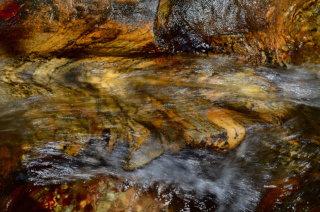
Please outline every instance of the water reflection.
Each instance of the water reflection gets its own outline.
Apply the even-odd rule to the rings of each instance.
[[[309,64],[285,69],[276,69],[244,65],[232,58],[208,57],[193,57],[149,58],[124,58],[116,57],[74,60],[64,59],[41,60],[26,62],[3,60],[1,75],[0,133],[4,139],[0,146],[2,171],[1,184],[3,191],[1,202],[11,201],[24,195],[38,200],[33,204],[42,207],[69,210],[99,209],[96,200],[107,210],[113,211],[120,208],[158,207],[156,210],[184,211],[239,211],[264,210],[268,207],[293,208],[309,207],[314,210],[316,203],[310,200],[319,194],[319,186],[315,191],[308,187],[319,184],[319,172],[320,84],[317,66]],[[68,204],[61,203],[54,189],[62,190],[61,195],[68,195],[72,192],[80,193],[81,189],[93,195],[98,193],[87,189],[85,181],[91,186],[103,184],[106,188],[95,201],[87,199],[85,204],[77,198],[68,197]],[[15,194],[17,187],[5,184],[12,180],[16,182],[23,180],[30,192]],[[139,196],[134,200],[121,197],[130,193]],[[6,206],[8,211],[18,209],[10,203]],[[149,207],[140,203],[145,197],[150,203]],[[112,190],[111,182],[120,186],[118,190]],[[63,190],[64,185],[72,185],[70,190]]]

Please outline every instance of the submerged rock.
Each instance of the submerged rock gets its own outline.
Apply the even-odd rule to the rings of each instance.
[[[64,58],[23,60],[2,59],[0,73],[0,130],[3,142],[0,146],[1,171],[0,186],[4,193],[0,198],[0,202],[13,212],[20,209],[19,201],[36,199],[21,207],[31,208],[36,207],[59,211],[64,210],[118,210],[149,208],[156,208],[175,211],[188,206],[211,210],[225,207],[224,203],[241,204],[242,208],[256,208],[261,201],[261,208],[278,205],[272,195],[281,195],[291,192],[297,202],[302,191],[298,189],[288,190],[285,183],[272,191],[262,201],[261,180],[268,183],[274,175],[282,179],[285,174],[295,179],[297,174],[304,176],[312,171],[312,176],[318,174],[319,150],[319,96],[318,91],[317,71],[306,76],[306,72],[290,74],[284,69],[275,69],[245,65],[231,57],[201,56],[194,57],[175,56],[151,58],[129,57],[106,57],[79,59]],[[89,186],[100,182],[99,175],[104,179],[114,176],[125,190],[102,184],[98,190]],[[126,182],[123,178],[142,183],[142,190]],[[63,190],[62,183],[67,183],[69,190]],[[245,200],[234,198],[245,193]],[[280,201],[287,201],[292,196],[286,195]],[[307,178],[301,185],[310,183]],[[10,184],[19,180],[19,184]],[[306,190],[312,195],[313,190]]]
[[[277,91],[276,86],[263,77],[256,74],[254,69],[238,66],[232,59],[233,67],[225,70],[214,75],[216,69],[223,69],[224,64],[217,61],[216,65],[203,68],[198,66],[205,61],[212,63],[213,58],[200,58],[191,60],[183,58],[168,59],[160,62],[161,58],[140,60],[125,58],[110,57],[106,58],[74,60],[68,59],[37,60],[24,63],[14,70],[15,61],[7,61],[6,67],[1,73],[3,85],[0,90],[2,94],[2,106],[18,100],[23,102],[20,119],[27,123],[25,129],[28,134],[32,144],[42,145],[54,142],[54,147],[72,156],[77,156],[80,152],[85,150],[91,141],[97,141],[101,143],[97,154],[104,158],[111,152],[118,143],[128,143],[130,150],[124,168],[131,170],[141,167],[158,157],[165,151],[175,152],[189,146],[196,148],[207,148],[221,150],[229,150],[238,146],[245,137],[247,128],[259,122],[278,124],[293,111],[291,103],[277,100]],[[29,160],[39,156],[31,156]],[[189,68],[194,67],[197,71]],[[33,101],[28,100],[33,97]]]
[[[125,169],[129,170],[133,170],[151,162],[154,159],[160,156],[164,151],[164,149],[162,145],[159,137],[156,137],[156,135],[153,135],[147,138],[146,138],[144,142],[140,148],[136,150],[133,150],[133,151],[129,157],[125,165]]]
[[[127,211],[132,210],[136,211],[151,210],[163,210],[168,208],[165,203],[166,199],[157,199],[157,193],[153,191],[147,191],[137,185],[128,185],[120,179],[109,177],[98,177],[89,181],[81,181],[74,183],[63,184],[59,185],[37,186],[31,183],[26,185],[22,185],[13,191],[7,198],[6,211],[57,211],[96,211],[100,212],[111,211]]]

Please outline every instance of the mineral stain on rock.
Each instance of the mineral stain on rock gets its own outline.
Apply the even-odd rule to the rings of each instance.
[[[319,25],[318,21],[319,13],[319,2],[314,0],[302,1],[271,1],[261,0],[252,2],[233,0],[204,0],[198,1],[160,0],[159,2],[151,0],[137,1],[96,1],[92,2],[64,1],[55,0],[46,2],[32,0],[20,2],[9,2],[2,4],[1,16],[5,19],[18,17],[17,13],[23,4],[23,9],[20,13],[21,19],[17,24],[9,27],[0,22],[2,43],[0,50],[1,55],[8,54],[9,46],[17,56],[40,57],[44,58],[53,57],[87,57],[116,55],[151,54],[162,52],[172,53],[183,52],[199,53],[200,52],[241,56],[248,62],[255,64],[277,64],[283,66],[293,63],[300,64],[306,61],[312,61],[319,64]],[[20,44],[15,46],[15,41]]]
[[[319,120],[320,114],[319,73],[319,1],[312,0],[300,1],[259,0],[252,2],[241,0],[143,0],[139,1],[105,0],[84,1],[37,0],[0,1],[0,136],[2,140],[0,144],[0,205],[6,211],[235,211],[280,209],[317,211],[318,206],[313,197],[319,197]]]
[[[221,148],[230,149],[234,148],[239,145],[242,140],[244,139],[245,135],[245,128],[242,123],[237,122],[233,117],[232,119],[232,115],[228,115],[233,111],[229,111],[218,108],[212,108],[207,111],[207,115],[209,120],[210,120],[217,125],[221,127],[227,131],[227,135],[225,140],[221,140],[219,137],[215,142],[214,140],[213,146],[215,146]]]

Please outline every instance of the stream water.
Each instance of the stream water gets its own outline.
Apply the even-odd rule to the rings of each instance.
[[[25,61],[1,60],[0,98],[1,176],[1,201],[6,211],[154,211],[319,211],[320,191],[320,67],[312,63],[284,68],[256,67],[244,64],[234,58],[215,56],[177,56],[153,58],[124,58],[120,57],[77,59],[60,59]],[[208,145],[208,137],[230,138],[230,127],[236,130],[245,129],[245,136],[233,149]],[[221,117],[219,122],[209,116],[207,111],[216,111],[214,117]],[[94,191],[94,185],[104,188]]]

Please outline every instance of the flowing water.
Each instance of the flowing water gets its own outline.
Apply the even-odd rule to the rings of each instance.
[[[234,58],[215,56],[175,56],[152,58],[128,58],[118,57],[78,59],[60,59],[25,61],[5,60],[1,62],[0,114],[1,160],[1,200],[6,211],[33,210],[72,211],[185,211],[318,211],[320,196],[320,167],[319,163],[320,143],[320,67],[312,63],[284,68],[256,67],[244,64]],[[234,147],[229,139],[227,147],[214,145],[214,139],[230,138],[233,128],[236,132],[234,141],[240,141]],[[238,139],[243,128],[246,132],[242,140]],[[209,115],[208,111],[213,111],[213,118]]]

